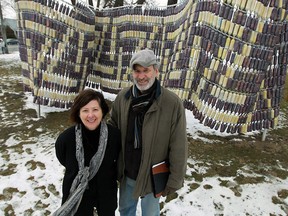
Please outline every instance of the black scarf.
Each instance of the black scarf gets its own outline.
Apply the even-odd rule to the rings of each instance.
[[[132,97],[131,107],[133,112],[135,113],[134,128],[134,137],[135,135],[134,144],[134,148],[136,149],[141,147],[142,145],[142,130],[145,113],[147,112],[153,102],[155,98],[157,84],[157,80],[155,80],[154,84],[148,90],[141,92],[137,89],[136,85],[133,85],[131,89]]]

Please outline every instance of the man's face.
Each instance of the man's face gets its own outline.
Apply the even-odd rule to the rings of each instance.
[[[132,73],[134,85],[135,83],[137,87],[140,91],[144,91],[148,89],[152,86],[154,82],[156,77],[157,77],[159,72],[158,69],[154,68],[154,66],[152,65],[148,67],[144,67],[138,64],[134,66],[134,69]]]

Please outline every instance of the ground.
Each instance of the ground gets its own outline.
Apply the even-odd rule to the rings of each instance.
[[[196,168],[192,175],[185,178],[194,178],[194,183],[190,185],[190,190],[194,190],[200,185],[196,182],[200,182],[206,177],[219,176],[219,178],[224,177],[232,177],[237,184],[231,186],[231,182],[225,181],[221,182],[222,186],[228,187],[234,192],[235,196],[241,196],[241,185],[251,183],[255,184],[265,182],[268,178],[279,178],[284,180],[288,178],[288,124],[287,119],[288,111],[285,100],[281,106],[281,127],[268,131],[266,138],[263,142],[261,133],[249,136],[240,135],[234,135],[222,137],[202,133],[200,136],[207,139],[194,139],[192,134],[188,134],[189,144],[189,156],[197,162],[192,166],[197,167],[205,167],[205,172],[198,172]],[[8,148],[12,148],[20,153],[24,152],[23,145],[26,144],[29,137],[36,137],[43,133],[57,134],[69,125],[67,111],[50,113],[45,117],[38,119],[36,109],[24,109],[27,97],[23,90],[23,82],[21,76],[20,65],[16,66],[6,67],[6,62],[0,61],[0,80],[1,84],[0,89],[0,126],[1,130],[0,137],[0,156],[9,162]],[[288,206],[284,201],[288,196],[288,187],[278,191],[277,196],[272,197],[272,202],[276,205],[280,205],[284,212],[288,214]],[[11,175],[14,171],[16,165],[11,163],[6,168],[0,167],[0,178]],[[10,190],[13,195],[13,189],[7,186],[6,192],[0,190],[0,202],[6,200]],[[7,144],[13,135],[16,140],[21,140],[17,146],[10,146]],[[45,165],[30,161],[30,167],[36,166],[40,167]],[[239,171],[255,173],[256,175],[252,176],[242,175]],[[166,202],[175,198],[176,195],[168,198]],[[7,212],[11,210],[12,206],[8,207]],[[36,129],[42,127],[41,131]],[[210,140],[208,142],[202,140]],[[209,184],[206,189],[209,189]]]

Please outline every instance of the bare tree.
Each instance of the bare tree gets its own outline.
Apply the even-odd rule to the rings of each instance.
[[[167,6],[168,5],[172,5],[177,4],[177,0],[168,0]]]
[[[124,1],[122,0],[115,0],[114,7],[119,7],[124,5]]]
[[[104,6],[103,6],[104,8],[111,7],[109,8],[115,7],[119,7],[125,5],[123,4],[127,4],[127,2],[123,0],[104,0]],[[135,4],[142,5],[148,1],[144,0],[135,0],[137,1],[132,1],[131,4]],[[99,3],[100,0],[98,0]]]
[[[88,4],[93,7],[94,7],[94,3],[97,8],[98,8],[102,5],[103,8],[108,8],[124,6],[126,4],[136,4],[143,5],[145,3],[152,2],[153,4],[153,1],[141,0],[133,0],[128,2],[125,0],[88,0]],[[71,4],[74,5],[76,4],[77,0],[71,0]],[[177,2],[177,0],[176,0],[176,4]]]
[[[5,52],[5,54],[9,53],[6,40],[7,40],[6,32],[6,28],[5,28],[3,16],[2,11],[2,6],[0,1],[0,16],[1,28],[1,32],[3,39],[3,46],[1,47],[3,55]]]
[[[13,10],[15,14],[16,12],[15,4],[14,0],[0,0],[0,1],[2,8],[2,18],[4,21],[2,23],[4,22],[6,32],[6,36],[8,37],[18,37],[17,32],[17,26],[15,22],[14,24],[12,20],[4,16],[13,14]],[[13,31],[13,33],[11,32]],[[14,32],[14,36],[13,35]],[[12,33],[12,36],[11,34]]]
[[[88,0],[88,4],[93,7],[93,0]],[[71,0],[71,4],[74,5],[76,4],[76,0]]]
[[[137,0],[137,4],[142,5],[147,1],[145,0]]]
[[[1,0],[0,2],[4,3],[1,5],[4,7],[8,7],[9,9],[9,7],[15,10],[15,1],[14,0],[10,1],[12,0]]]
[[[88,1],[89,5],[93,7],[93,0],[90,0]]]

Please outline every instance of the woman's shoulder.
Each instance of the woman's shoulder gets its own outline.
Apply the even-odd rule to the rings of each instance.
[[[116,134],[120,134],[120,130],[116,127],[112,125],[109,123],[107,123],[107,125],[109,133]]]
[[[121,147],[121,135],[120,131],[117,127],[110,125],[112,124],[107,123],[108,129],[108,143],[110,144],[107,144],[114,147],[112,148],[116,151],[114,152],[119,152]]]
[[[65,130],[60,133],[59,138],[65,138],[70,137],[74,135],[75,135],[75,125],[71,126],[70,127],[65,129]]]

